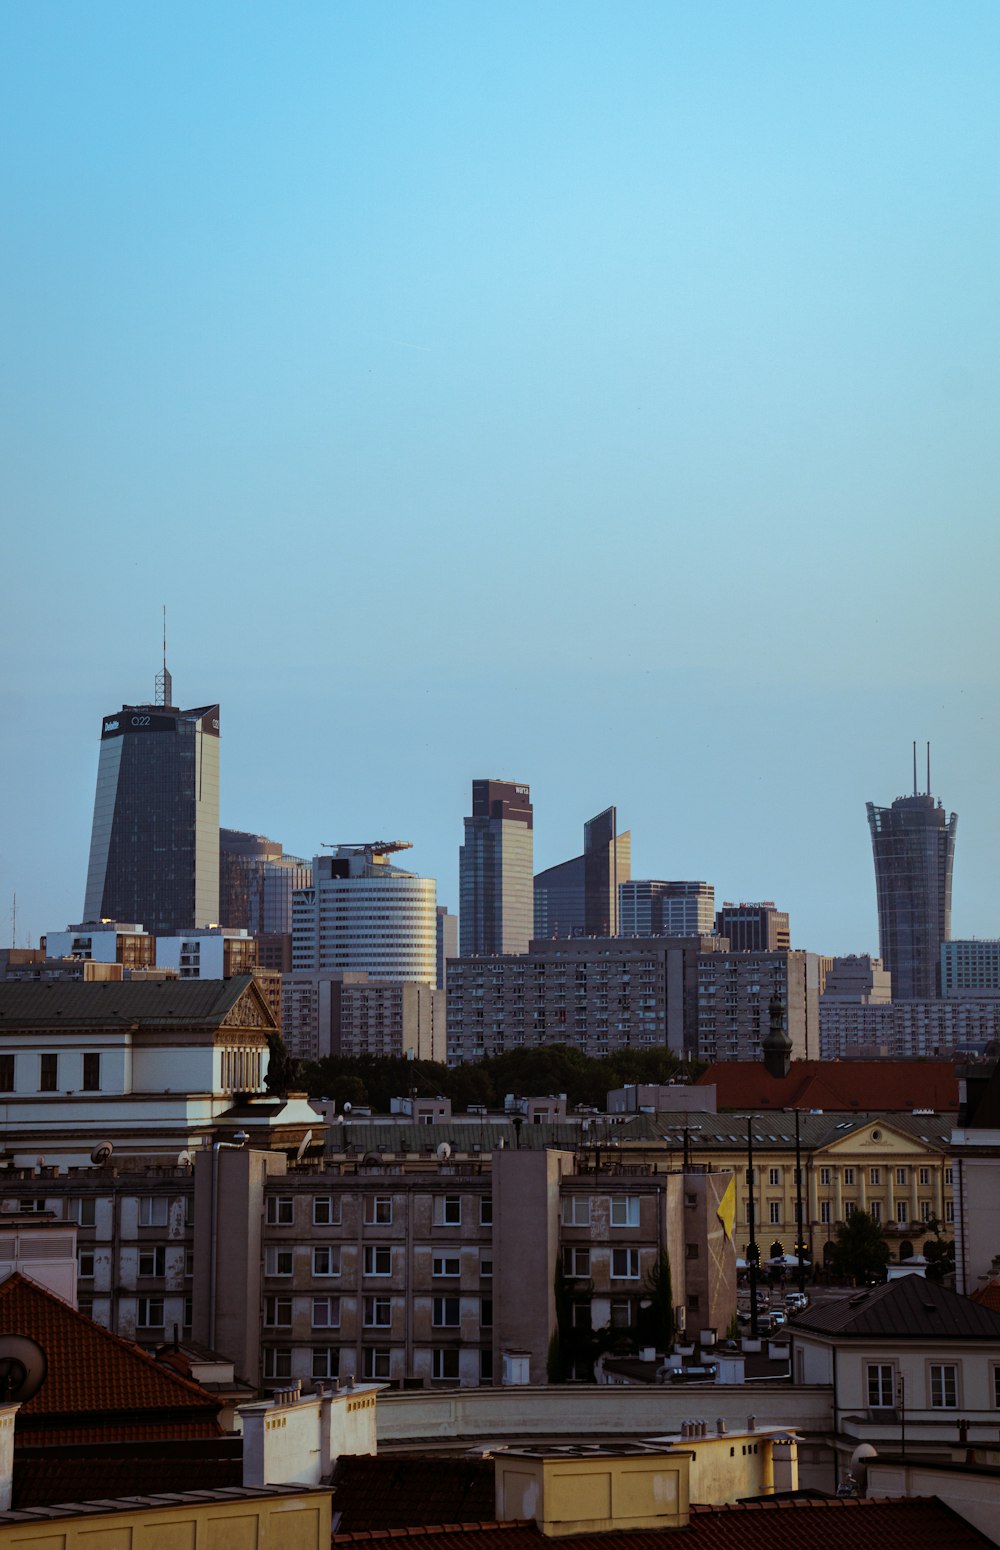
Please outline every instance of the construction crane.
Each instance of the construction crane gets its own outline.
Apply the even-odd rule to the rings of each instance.
[[[321,848],[340,849],[370,852],[375,855],[388,855],[414,847],[412,842],[397,840],[380,840],[372,842],[321,842]]]

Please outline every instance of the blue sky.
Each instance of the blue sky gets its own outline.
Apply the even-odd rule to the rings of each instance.
[[[311,855],[321,840],[399,835],[454,908],[461,823],[473,776],[499,773],[532,784],[539,868],[578,851],[584,819],[613,800],[632,831],[635,875],[708,878],[721,898],[774,898],[791,912],[795,944],[829,953],[876,948],[874,889],[864,806],[908,789],[911,738],[933,741],[934,789],[959,815],[954,934],[1000,935],[997,700],[998,114],[995,75],[1000,19],[996,5],[643,3],[123,4],[34,1],[0,7],[2,674],[0,927],[17,892],[19,943],[80,917],[101,715],[152,692],[164,600],[177,698],[223,704],[223,818]]]

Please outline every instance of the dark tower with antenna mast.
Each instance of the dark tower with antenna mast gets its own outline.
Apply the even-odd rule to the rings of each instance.
[[[933,999],[940,995],[940,944],[950,939],[952,879],[958,815],[948,814],[930,792],[930,743],[927,744],[927,790],[921,794],[918,789],[916,741],[913,746],[913,795],[896,798],[888,809],[867,803],[876,881],[881,956],[892,977],[893,1000]]]

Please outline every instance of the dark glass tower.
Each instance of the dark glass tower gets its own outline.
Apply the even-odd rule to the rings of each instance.
[[[472,814],[464,819],[464,843],[460,849],[460,955],[527,952],[533,925],[533,814],[528,785],[485,779],[472,781]]]
[[[915,760],[914,795],[897,798],[889,808],[866,804],[872,840],[878,904],[880,952],[886,969],[891,973],[893,1000],[932,999],[940,994],[940,946],[950,938],[951,897],[957,814],[946,815],[943,805],[929,793],[917,793]]]
[[[103,721],[84,914],[85,920],[109,919],[140,923],[153,934],[168,934],[219,922],[219,705],[182,710],[170,704],[171,680],[165,669],[157,679],[158,704],[127,705]]]

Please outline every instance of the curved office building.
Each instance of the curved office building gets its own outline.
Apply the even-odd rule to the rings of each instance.
[[[399,845],[338,846],[332,854],[314,857],[312,887],[297,890],[293,897],[292,970],[366,971],[372,980],[436,983],[436,883],[388,864],[387,855]]]
[[[929,792],[920,795],[915,790],[912,796],[898,797],[888,808],[867,804],[876,879],[881,959],[891,976],[892,1001],[936,998],[941,992],[941,947],[950,937],[952,877],[958,815],[948,814]]]

